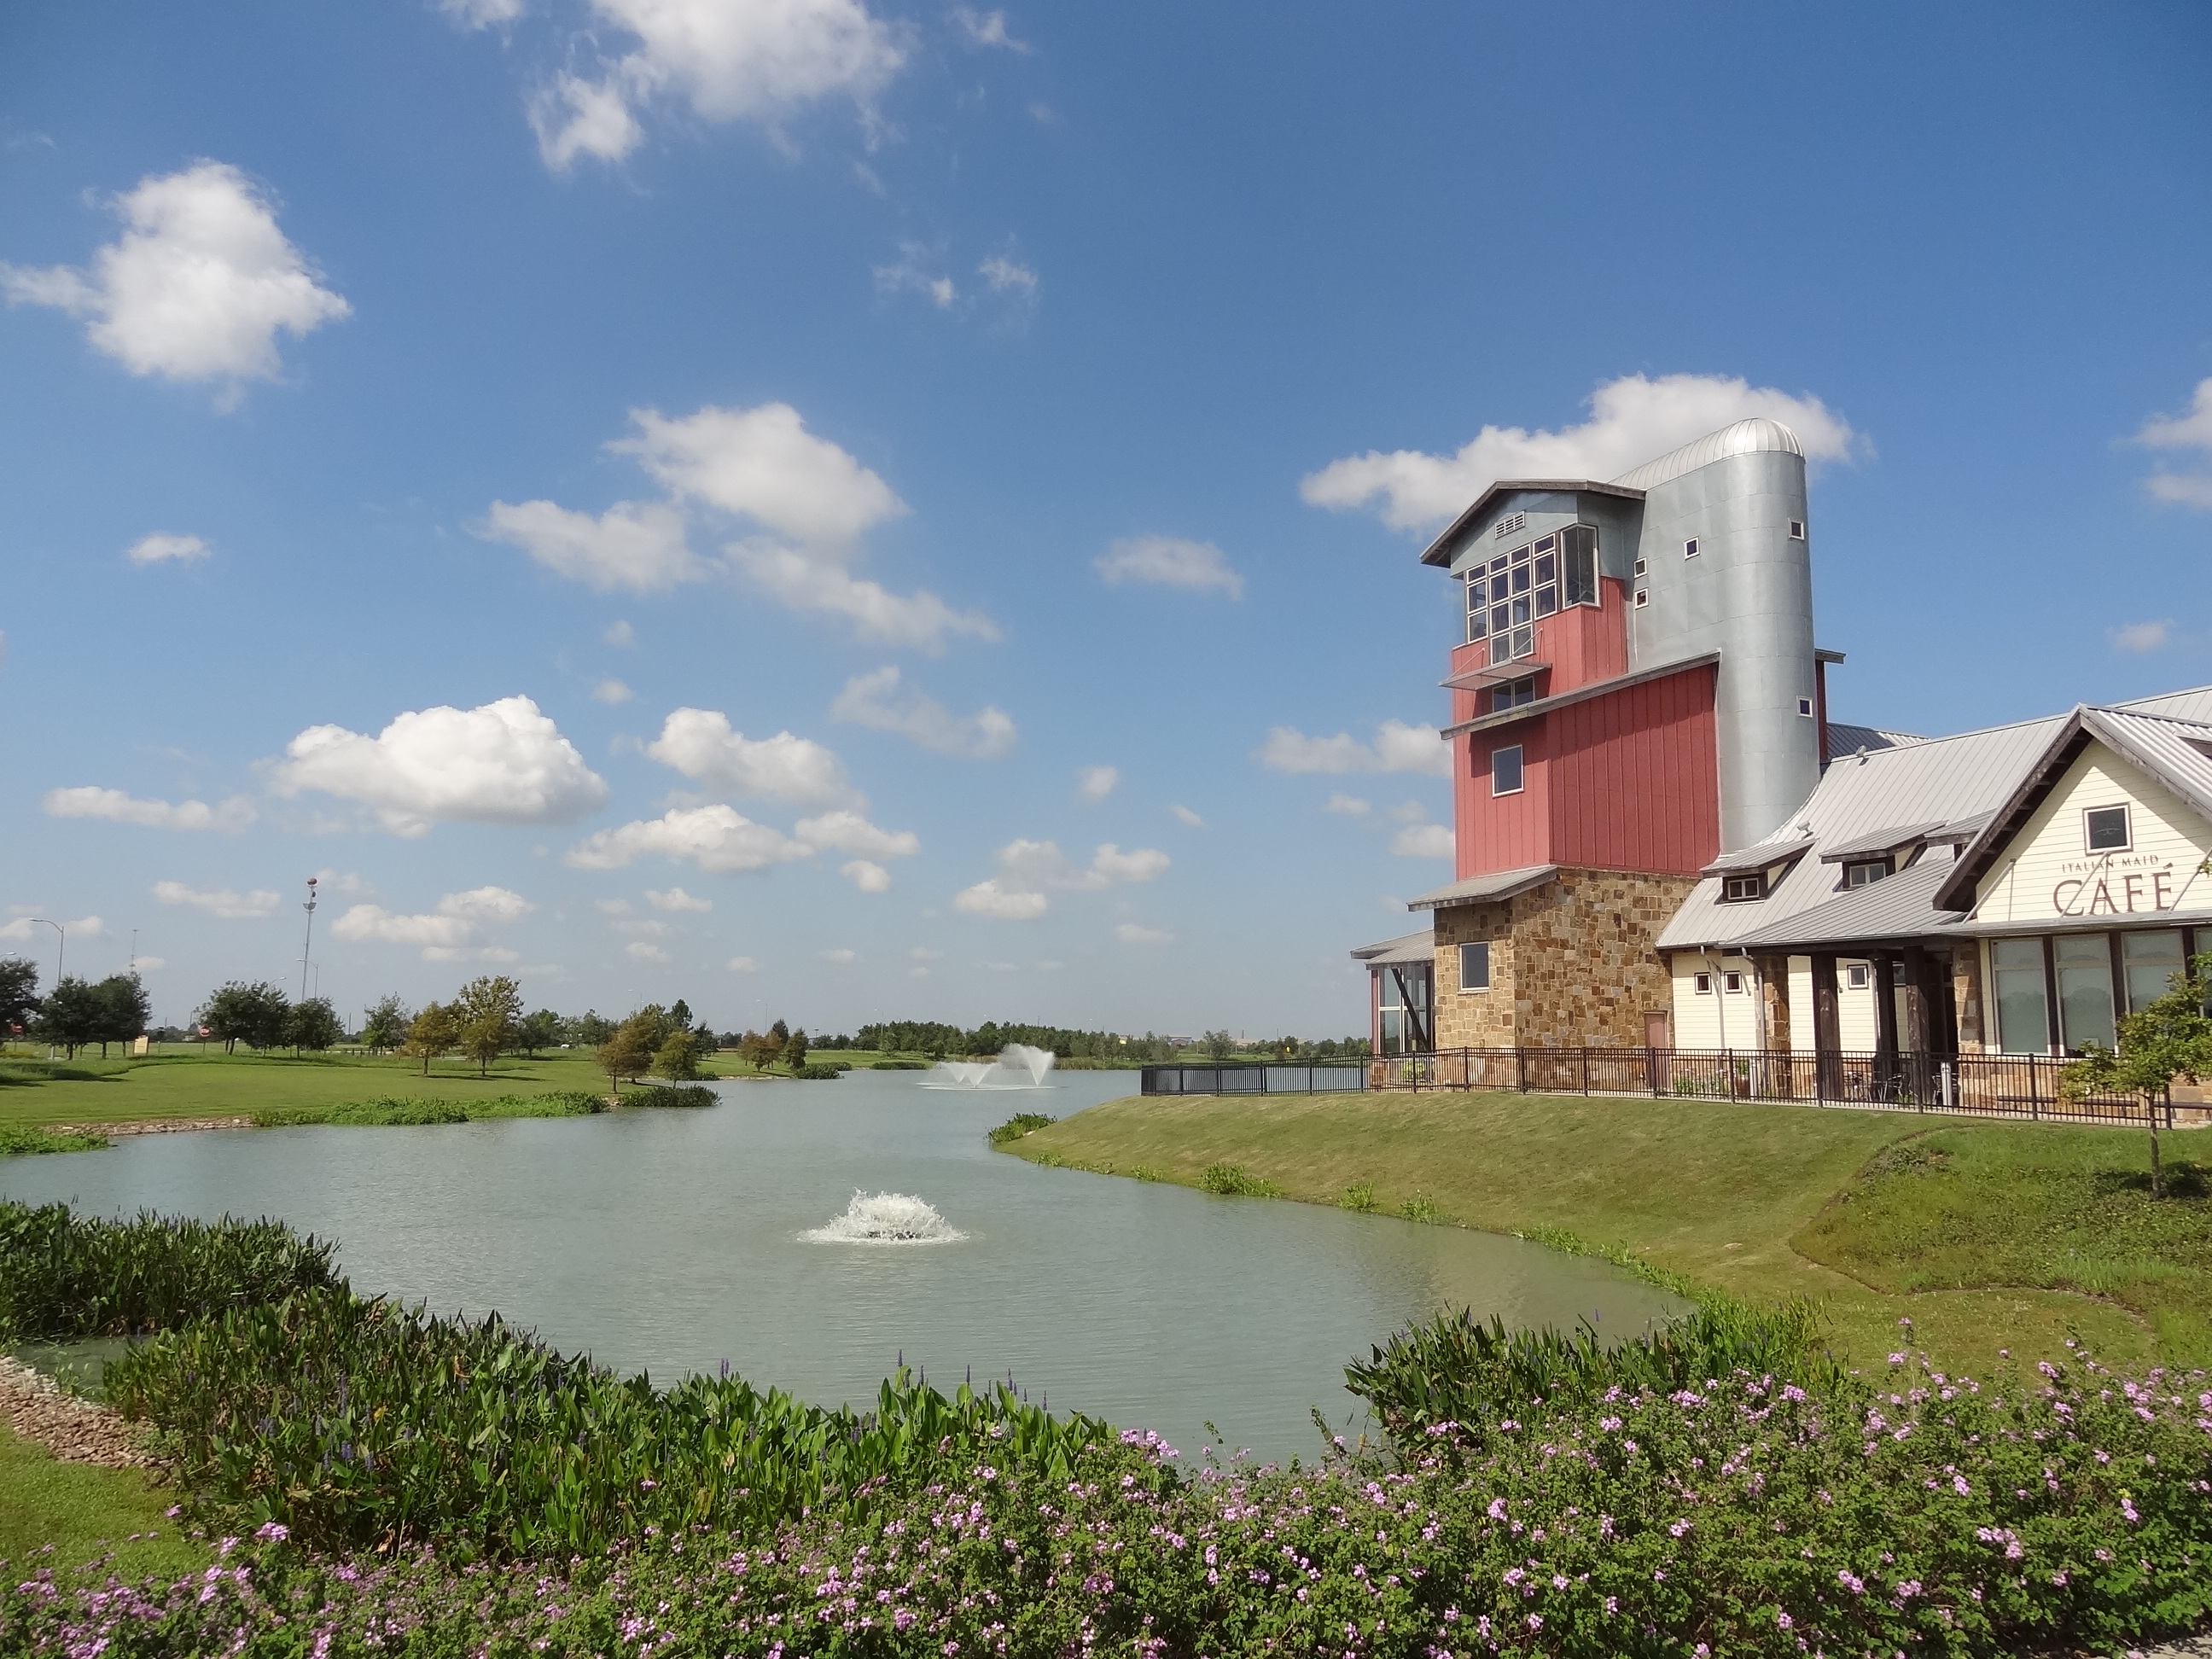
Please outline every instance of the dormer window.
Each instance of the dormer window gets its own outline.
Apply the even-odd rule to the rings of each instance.
[[[1844,869],[1844,884],[1846,889],[1856,889],[1871,885],[1887,878],[1893,873],[1889,860],[1885,859],[1846,863]]]
[[[1765,872],[1723,877],[1721,900],[1725,902],[1740,902],[1762,900],[1768,895]]]

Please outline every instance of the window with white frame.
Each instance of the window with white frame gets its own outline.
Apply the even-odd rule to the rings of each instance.
[[[1493,796],[1501,796],[1520,792],[1523,787],[1523,749],[1518,744],[1492,750],[1491,757],[1491,780]]]
[[[1856,889],[1873,884],[1888,878],[1892,872],[1887,858],[1881,860],[1856,861],[1844,864],[1844,885],[1848,889]]]
[[[1696,994],[1710,994],[1712,989],[1711,975],[1707,972],[1698,972],[1692,975],[1693,990]]]
[[[1729,994],[1740,994],[1743,988],[1743,976],[1740,971],[1729,971],[1723,975],[1724,991]]]
[[[2083,812],[2086,850],[2094,853],[2130,850],[2132,843],[2129,807],[2125,805],[2089,808]]]
[[[1700,551],[1700,545],[1698,538],[1692,538],[1684,540],[1683,551],[1686,558],[1698,556]]]
[[[1490,694],[1492,713],[1532,702],[1536,699],[1535,678],[1531,674],[1495,686]]]
[[[1491,945],[1487,940],[1463,944],[1459,947],[1460,966],[1460,988],[1462,992],[1487,991],[1491,987]]]
[[[1806,526],[1804,521],[1793,520],[1789,521],[1788,535],[1790,539],[1806,540]]]
[[[1846,983],[1849,988],[1856,989],[1866,988],[1871,984],[1870,966],[1864,963],[1854,963],[1848,965],[1846,971]]]
[[[1468,641],[1488,641],[1487,661],[1495,665],[1534,654],[1534,621],[1568,607],[1600,605],[1597,528],[1575,524],[1472,567],[1465,572]]]
[[[1722,899],[1725,902],[1751,902],[1764,899],[1767,893],[1765,876],[1763,872],[1723,877]]]

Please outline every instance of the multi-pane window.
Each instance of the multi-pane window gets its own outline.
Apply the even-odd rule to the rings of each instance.
[[[1746,902],[1763,899],[1766,895],[1765,878],[1763,872],[1723,877],[1723,902]]]
[[[1869,885],[1885,879],[1892,873],[1888,861],[1885,860],[1847,863],[1844,867],[1844,887],[1857,888]]]
[[[1489,642],[1489,663],[1497,665],[1534,654],[1534,622],[1567,606],[1598,604],[1597,532],[1595,526],[1577,525],[1537,539],[1469,568],[1465,574],[1468,641]]]
[[[1426,964],[1407,964],[1393,969],[1387,968],[1376,973],[1382,1051],[1387,1054],[1412,1052],[1426,1046],[1431,968]]]
[[[1535,678],[1532,674],[1495,686],[1490,694],[1492,712],[1498,712],[1534,702],[1535,698]]]

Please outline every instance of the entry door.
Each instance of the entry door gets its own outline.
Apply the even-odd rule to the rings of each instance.
[[[1647,1047],[1656,1048],[1671,1047],[1670,1038],[1671,1014],[1665,1011],[1647,1011],[1644,1015],[1644,1022]]]

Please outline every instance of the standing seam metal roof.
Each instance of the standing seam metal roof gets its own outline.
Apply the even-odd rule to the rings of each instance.
[[[1743,453],[1784,453],[1802,456],[1804,451],[1793,430],[1780,422],[1760,416],[1741,420],[1635,468],[1611,481],[1617,486],[1647,490],[1728,457]]]

